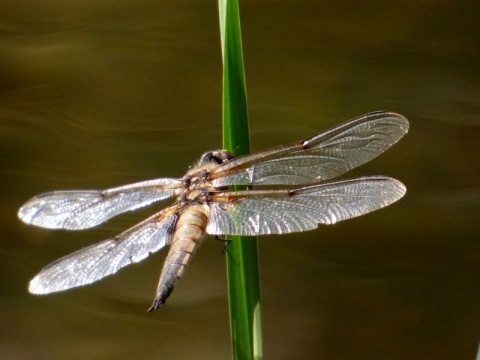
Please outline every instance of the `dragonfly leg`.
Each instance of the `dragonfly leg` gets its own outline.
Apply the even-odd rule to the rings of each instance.
[[[231,240],[218,235],[215,235],[215,240],[221,241],[225,243],[225,245],[222,251],[222,254],[225,255],[226,253],[227,247],[230,245],[231,241]]]

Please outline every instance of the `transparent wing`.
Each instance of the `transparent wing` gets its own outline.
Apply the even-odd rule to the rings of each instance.
[[[406,118],[401,115],[390,112],[375,112],[357,118],[299,142],[236,158],[213,170],[209,175],[209,179],[213,181],[214,186],[244,185],[255,184],[265,185],[284,184],[298,185],[318,182],[335,177],[373,159],[394,144],[407,132],[409,124]]]
[[[218,235],[225,234],[251,236],[269,234],[280,234],[305,231],[317,228],[319,224],[332,224],[336,222],[359,216],[384,207],[400,199],[406,192],[405,186],[397,180],[385,176],[360,178],[287,190],[245,191],[222,193],[212,196],[212,201],[210,215],[206,230],[209,234]]]
[[[46,294],[92,283],[102,278],[115,273],[123,267],[142,260],[152,253],[171,243],[177,217],[176,212],[178,208],[173,206],[158,213],[114,238],[109,239],[82,249],[57,260],[46,267],[30,282],[29,291],[34,294]]]
[[[100,224],[121,213],[148,205],[152,203],[178,194],[182,185],[181,181],[174,179],[164,178],[162,179],[150,180],[105,190],[80,190],[58,191],[41,194],[31,199],[19,209],[18,215],[20,219],[26,223],[46,228],[56,229],[60,228],[72,230],[78,230],[92,227]]]

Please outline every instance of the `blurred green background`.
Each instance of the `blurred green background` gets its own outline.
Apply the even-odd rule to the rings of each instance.
[[[259,238],[264,330],[264,352],[267,359],[475,359],[480,333],[480,160],[480,2],[469,1],[329,2],[318,1],[240,1],[252,144],[254,150],[302,139],[354,117],[375,110],[393,110],[406,116],[411,124],[409,135],[379,158],[349,173],[347,177],[382,174],[394,177],[407,184],[408,194],[399,203],[373,214],[306,233]],[[181,176],[203,151],[221,147],[221,61],[217,3],[213,1],[4,1],[0,2],[0,183],[1,195],[0,286],[0,359],[225,359],[230,357],[229,329],[223,244],[207,237],[165,307],[152,314],[145,313],[153,298],[165,251],[91,286],[49,296],[28,295],[28,281],[45,265],[63,255],[116,234],[160,209],[163,204],[128,214],[92,230],[79,232],[47,231],[22,224],[15,215],[19,207],[34,194],[57,189],[110,187],[152,178]]]

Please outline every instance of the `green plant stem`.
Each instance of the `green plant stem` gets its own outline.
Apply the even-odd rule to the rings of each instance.
[[[233,359],[263,359],[263,352],[261,326],[260,287],[259,281],[258,254],[256,238],[248,237],[232,236],[230,244],[227,249],[227,271],[232,349]],[[219,0],[220,20],[223,66],[223,144],[224,148],[238,155],[249,153],[250,149],[247,108],[247,102],[242,49],[239,10],[237,0]]]

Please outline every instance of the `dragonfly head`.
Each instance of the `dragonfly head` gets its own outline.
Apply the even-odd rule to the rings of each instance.
[[[214,151],[210,151],[203,153],[199,161],[200,164],[203,164],[213,162],[219,165],[220,165],[236,157],[235,156],[235,155],[226,150],[216,150]]]

